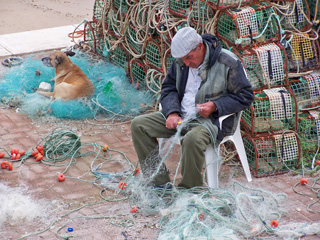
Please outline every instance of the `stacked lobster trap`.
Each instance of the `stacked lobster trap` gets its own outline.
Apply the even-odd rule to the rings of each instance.
[[[223,5],[216,1],[213,7],[220,10],[218,14],[215,26],[215,33],[230,50],[238,56],[246,70],[248,78],[254,90],[255,97],[251,106],[242,112],[241,126],[244,133],[243,138],[250,167],[254,176],[259,177],[283,173],[299,167],[302,155],[300,136],[304,130],[310,134],[306,137],[313,143],[318,136],[316,121],[310,122],[317,119],[318,114],[307,115],[307,121],[303,121],[301,105],[314,107],[318,104],[319,98],[318,78],[314,76],[317,72],[311,72],[319,68],[319,38],[316,31],[312,30],[312,24],[310,20],[310,10],[306,1],[300,0],[290,1],[257,1],[236,6],[230,2],[230,6]],[[304,74],[308,71],[313,75],[301,77],[306,79],[292,79],[292,76]]]
[[[249,1],[245,0],[205,0],[195,1],[187,0],[149,1],[127,0],[96,0],[94,7],[94,18],[85,25],[85,39],[97,54],[107,56],[113,64],[125,68],[133,87],[153,92],[155,97],[155,106],[158,102],[162,83],[173,61],[170,51],[171,39],[180,28],[187,26],[194,27],[199,34],[212,33],[220,39],[222,46],[233,52],[242,62],[254,91],[255,98],[251,106],[242,112],[241,126],[246,150],[250,167],[254,176],[258,177],[283,173],[299,167],[301,159],[301,149],[305,149],[305,141],[301,143],[301,137],[314,145],[319,136],[317,108],[320,104],[319,55],[319,11],[318,0]]]

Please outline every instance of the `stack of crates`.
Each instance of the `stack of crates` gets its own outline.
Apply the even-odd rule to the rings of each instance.
[[[286,51],[288,59],[288,75],[289,85],[296,99],[297,103],[298,127],[297,132],[300,139],[301,146],[301,151],[303,152],[302,161],[304,161],[304,165],[313,168],[314,166],[310,165],[311,161],[317,153],[320,135],[319,126],[319,114],[320,102],[319,98],[320,94],[320,57],[319,37],[316,30],[319,26],[318,18],[319,12],[315,6],[316,1],[310,0],[296,0],[286,4],[284,2],[285,7],[277,6],[281,27],[286,31],[282,39],[282,43]]]
[[[300,166],[301,156],[301,150],[305,149],[305,143],[301,144],[301,137],[314,145],[318,137],[318,119],[317,108],[319,103],[320,89],[319,70],[319,38],[317,33],[320,7],[315,7],[317,0],[284,0],[280,1],[244,0],[202,0],[198,1],[182,0],[154,1],[122,0],[96,0],[94,7],[94,18],[86,27],[86,39],[97,53],[101,55],[107,51],[109,60],[116,65],[125,68],[129,78],[135,88],[152,92],[158,102],[162,83],[174,59],[171,55],[170,50],[171,39],[180,28],[190,26],[196,29],[199,34],[210,33],[218,37],[223,47],[233,52],[242,62],[254,91],[255,98],[251,106],[242,112],[241,126],[243,133],[243,137],[250,167],[254,176],[258,177],[283,173]]]
[[[281,21],[271,2],[254,1],[240,6],[230,5],[230,8],[223,6],[225,8],[220,9],[215,29],[215,33],[232,52],[235,53],[242,62],[247,73],[248,79],[253,88],[255,97],[251,106],[242,112],[241,126],[243,131],[243,139],[248,160],[252,174],[257,177],[280,174],[299,167],[301,154],[299,136],[297,135],[298,125],[298,107],[295,95],[289,85],[288,70],[288,57],[284,47],[281,41],[283,39]],[[218,1],[214,7],[218,7]]]

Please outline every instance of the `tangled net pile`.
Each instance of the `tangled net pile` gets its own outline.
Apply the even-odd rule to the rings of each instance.
[[[18,108],[24,113],[32,118],[36,118],[40,116],[54,116],[58,118],[76,119],[95,118],[106,118],[122,120],[130,119],[144,111],[154,103],[154,99],[153,94],[147,91],[139,91],[130,84],[123,69],[115,66],[104,60],[91,59],[90,55],[76,50],[76,56],[69,58],[77,65],[78,65],[89,78],[95,86],[95,92],[91,99],[80,99],[68,101],[58,100],[53,101],[40,95],[36,92],[41,82],[45,82],[50,83],[53,89],[54,82],[51,80],[54,76],[54,69],[44,66],[41,60],[33,56],[26,57],[21,65],[12,67],[6,71],[4,76],[0,82],[1,101],[7,106]]]

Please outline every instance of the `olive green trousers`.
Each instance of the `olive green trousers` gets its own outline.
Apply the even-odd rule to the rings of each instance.
[[[155,185],[159,185],[164,184],[170,181],[168,173],[164,164],[159,167],[159,163],[162,161],[159,156],[159,149],[158,138],[169,138],[178,132],[176,129],[167,129],[165,125],[167,121],[161,111],[148,114],[139,116],[133,119],[131,125],[132,139],[139,161],[143,174],[147,177],[154,176],[151,182]],[[207,145],[211,143],[211,135],[207,129],[196,121],[192,121],[181,131],[183,136],[181,140],[181,169],[182,179],[178,186],[186,188],[190,188],[203,185],[202,169],[205,161],[205,157],[204,153],[206,149]],[[159,169],[158,173],[155,175],[154,170]],[[216,139],[217,135],[212,138]]]

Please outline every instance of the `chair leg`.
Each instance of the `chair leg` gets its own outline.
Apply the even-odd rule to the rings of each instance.
[[[238,153],[239,157],[240,160],[246,176],[248,182],[251,182],[252,180],[252,179],[248,162],[244,146],[243,142],[240,131],[239,133],[234,134],[234,140],[233,142],[235,146]]]
[[[216,160],[218,159],[214,159],[215,154],[214,151],[214,150],[211,144],[209,144],[205,152],[206,168],[206,172],[207,176],[208,186],[212,188],[218,188],[219,186],[218,174],[219,170],[219,161]]]

